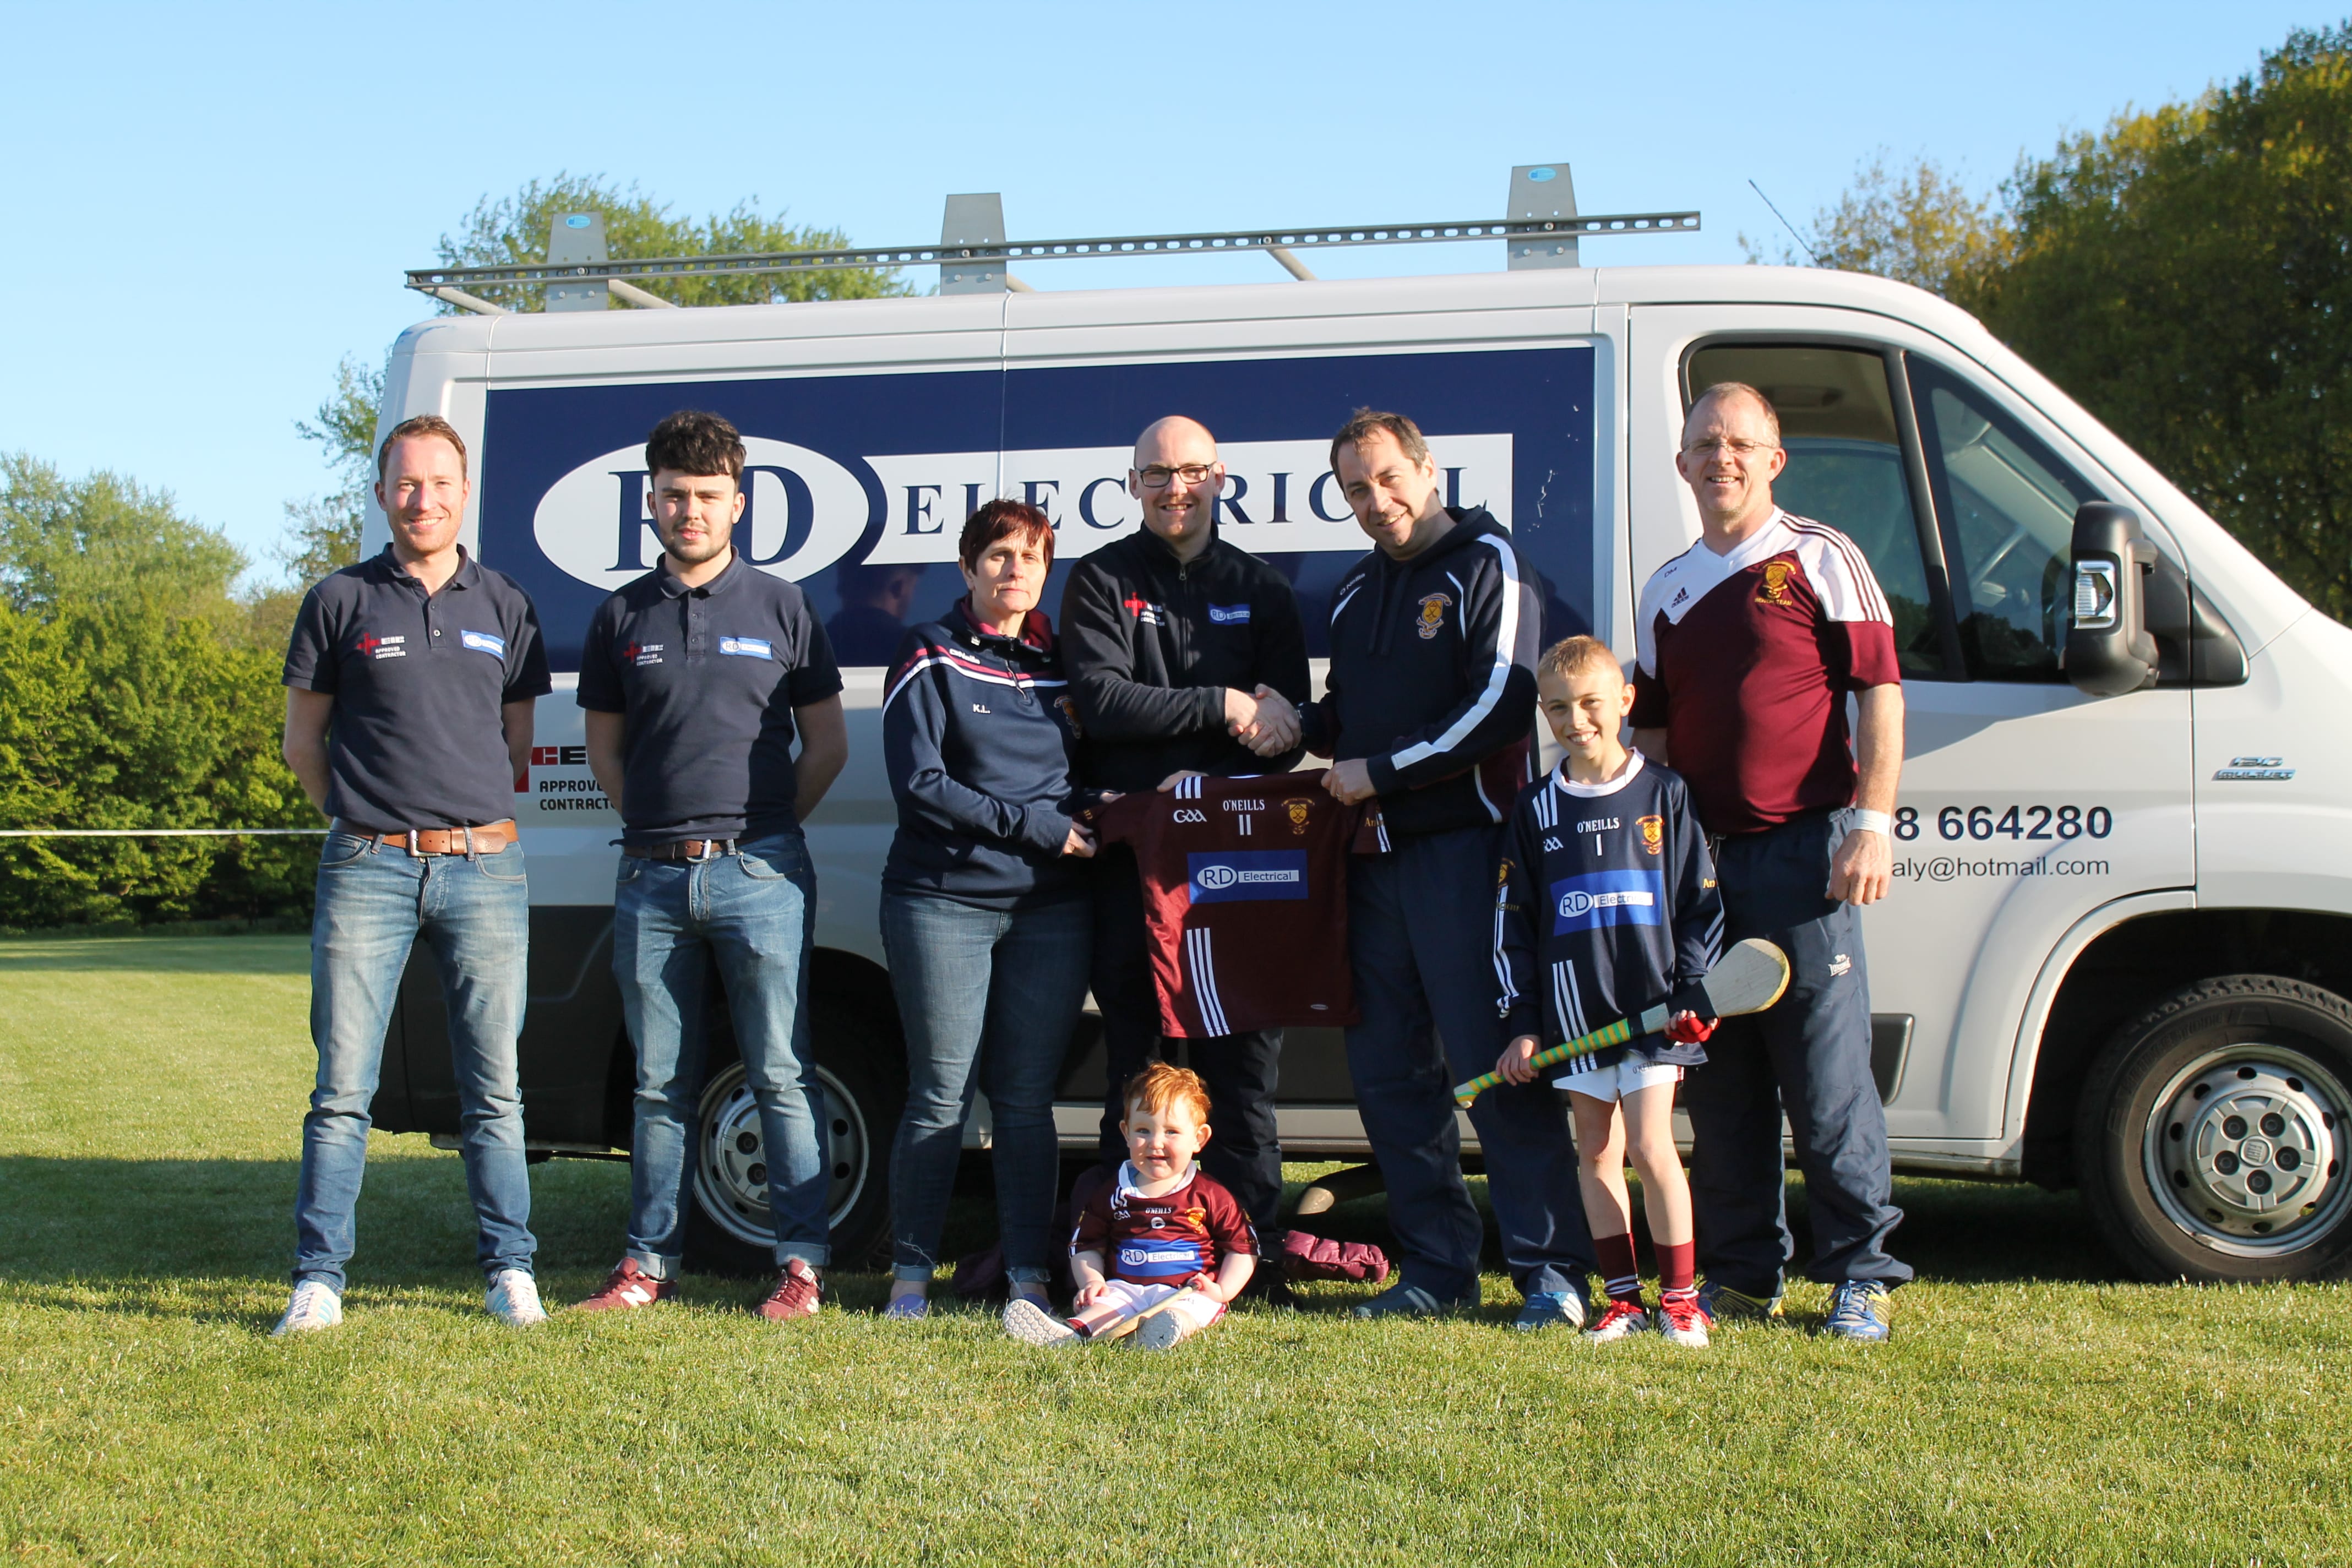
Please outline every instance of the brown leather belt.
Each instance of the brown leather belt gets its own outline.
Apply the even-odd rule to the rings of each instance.
[[[623,851],[625,857],[646,859],[702,861],[718,856],[735,854],[739,840],[730,838],[721,840],[687,839],[655,845],[625,845]]]
[[[479,826],[451,828],[429,828],[382,833],[360,830],[358,835],[383,846],[404,848],[414,856],[468,856],[499,854],[518,839],[515,823],[509,819]]]

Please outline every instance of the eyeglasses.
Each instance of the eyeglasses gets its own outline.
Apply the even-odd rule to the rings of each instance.
[[[1181,479],[1187,486],[1201,484],[1211,476],[1212,465],[1193,463],[1178,466],[1155,465],[1138,470],[1138,477],[1143,488],[1156,489],[1167,488],[1172,479]]]
[[[1682,448],[1684,455],[1696,458],[1708,458],[1719,449],[1728,452],[1735,459],[1745,461],[1760,452],[1776,449],[1779,443],[1742,438],[1708,438],[1690,442]]]

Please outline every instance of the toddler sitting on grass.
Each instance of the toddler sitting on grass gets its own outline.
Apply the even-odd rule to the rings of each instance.
[[[1076,1217],[1071,1245],[1074,1274],[1079,1285],[1071,1319],[1059,1319],[1028,1300],[1016,1298],[1005,1310],[1004,1329],[1013,1338],[1034,1345],[1066,1345],[1129,1336],[1140,1347],[1165,1351],[1216,1321],[1254,1273],[1258,1245],[1245,1212],[1227,1189],[1201,1172],[1194,1158],[1210,1137],[1208,1092],[1199,1075],[1157,1060],[1128,1081],[1123,1123],[1129,1160],[1087,1203]]]

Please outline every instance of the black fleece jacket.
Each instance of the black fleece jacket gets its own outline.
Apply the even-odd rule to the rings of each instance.
[[[1124,792],[1150,789],[1181,768],[1229,776],[1288,771],[1300,752],[1261,759],[1226,731],[1223,691],[1267,686],[1295,703],[1304,702],[1310,689],[1305,639],[1296,596],[1287,580],[1266,563],[1216,536],[1191,563],[1180,563],[1166,542],[1141,528],[1078,562],[1066,586],[1060,610],[1063,660],[1085,731],[1081,750],[1081,775],[1088,785]]]
[[[1307,746],[1335,760],[1365,759],[1390,833],[1436,832],[1505,821],[1525,776],[1534,715],[1534,674],[1541,632],[1541,593],[1535,574],[1519,561],[1510,537],[1483,509],[1447,509],[1456,526],[1414,557],[1399,563],[1375,548],[1350,568],[1335,587],[1326,695],[1301,711]]]

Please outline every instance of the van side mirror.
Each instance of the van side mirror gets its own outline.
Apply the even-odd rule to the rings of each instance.
[[[2133,510],[2109,502],[2090,500],[2075,512],[2071,546],[2074,596],[2063,664],[2068,679],[2079,689],[2095,696],[2121,695],[2153,684],[2158,677],[2158,648],[2147,625],[2145,578],[2158,559]]]

